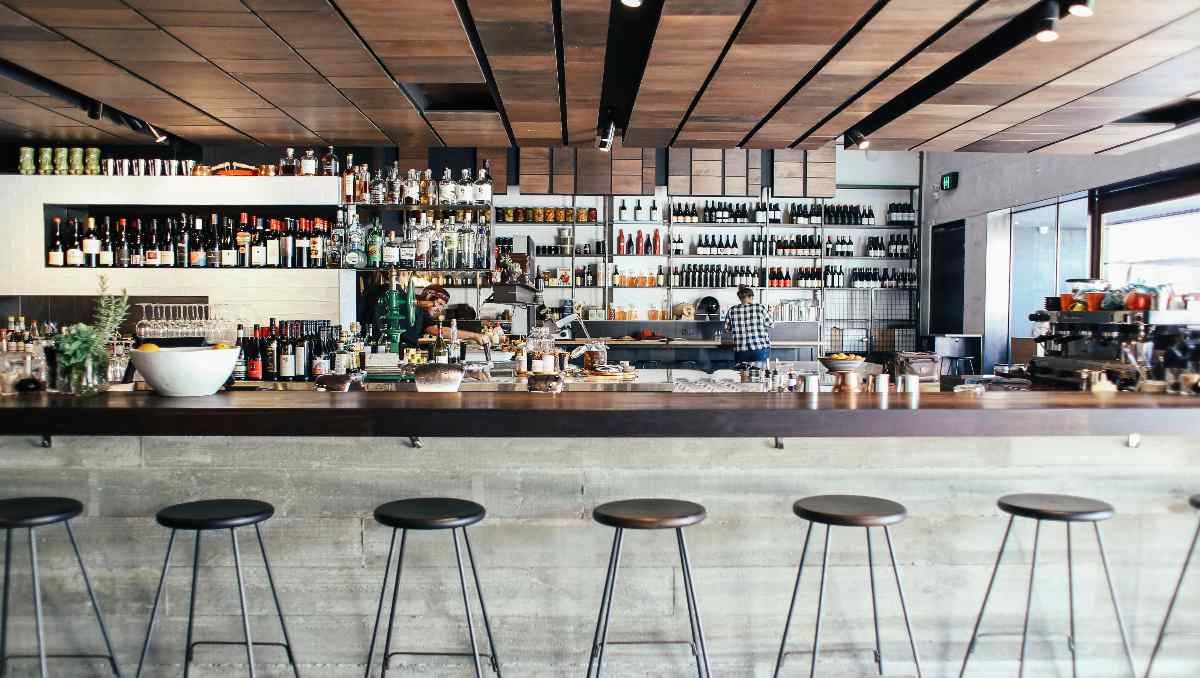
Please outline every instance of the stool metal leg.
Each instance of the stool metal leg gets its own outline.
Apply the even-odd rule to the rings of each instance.
[[[1196,549],[1197,543],[1200,538],[1200,524],[1198,524],[1184,561],[1183,567],[1169,602],[1167,610],[1150,657],[1144,678],[1151,678],[1151,674],[1155,660],[1162,646],[1168,625]],[[0,670],[0,677],[4,672]]]
[[[774,673],[772,678],[778,678],[785,655],[785,650],[789,631],[798,595],[808,548],[813,529],[814,523],[809,522],[805,537],[793,592],[786,619]]]
[[[407,537],[407,529],[401,531],[401,544],[396,567],[394,586],[391,606],[383,656],[383,665],[381,671],[381,678],[386,678],[387,672],[391,641],[393,635],[395,615],[397,606],[399,589],[401,577],[403,561]]]
[[[151,615],[140,656],[136,678],[141,678],[147,653],[150,645],[153,632],[157,619],[160,601],[169,567],[171,554],[177,531],[172,528],[169,539],[159,584],[152,607]]]
[[[1126,655],[1131,675],[1136,678],[1138,674],[1134,665],[1134,661],[1125,626],[1120,610],[1116,592],[1111,576],[1098,522],[1094,522],[1093,524],[1108,588],[1113,606],[1115,616],[1121,636],[1124,651]]]
[[[709,663],[700,612],[697,601],[685,536],[682,528],[676,528],[679,550],[683,568],[685,589],[689,604],[695,619],[695,634],[698,639],[701,659],[703,664],[704,671],[701,678],[711,678],[711,671]]]
[[[0,602],[3,611],[0,617],[0,678],[7,674],[7,630],[9,613],[10,569],[12,554],[12,529],[5,529],[5,544],[2,600]]]
[[[183,678],[187,678],[190,672],[190,665],[194,655],[193,650],[194,621],[198,581],[199,563],[202,531],[196,530],[194,536],[194,541],[192,571],[185,645],[185,660],[183,674]]]
[[[478,651],[472,614],[463,566],[457,529],[452,529],[451,534],[455,549],[457,568],[462,594],[473,660],[477,678],[482,678],[482,669]]]
[[[898,567],[890,534],[890,529],[886,524],[883,528],[888,548],[889,556],[896,581],[898,596],[901,606],[902,613],[916,671],[917,678],[922,678],[922,673],[919,655],[912,630]]]
[[[36,528],[29,528],[29,542],[32,572],[33,596],[35,615],[38,656],[40,664],[40,674],[42,678],[47,678],[48,674],[47,659],[45,650],[44,633],[44,623],[41,603],[40,574],[37,556],[36,537]]]
[[[468,534],[467,528],[463,527],[461,530],[474,580],[490,649],[492,667],[498,678],[502,678],[500,663],[489,618],[471,545]]]
[[[72,528],[68,519],[64,524],[84,581],[108,654],[110,665],[117,678],[121,678],[122,675],[118,666],[107,628],[104,621],[103,616],[92,586],[90,578],[85,566]]]
[[[1015,518],[1015,516],[1010,516],[987,588],[981,607],[973,628],[972,634],[967,647],[958,678],[964,678],[970,656],[973,653],[981,624],[989,599],[995,583]]]
[[[1072,678],[1078,678],[1077,667],[1076,635],[1073,572],[1073,556],[1071,523],[1066,521],[1067,566],[1068,572],[1069,631],[1068,647],[1071,657]]]
[[[239,590],[239,597],[242,615],[243,630],[246,646],[246,651],[250,678],[256,678],[256,672],[253,655],[253,648],[247,608],[245,588],[241,567],[240,554],[235,528],[231,528],[230,532],[235,562],[235,567]]]
[[[366,672],[364,678],[370,678],[373,659],[379,624],[381,619],[387,591],[392,558],[395,552],[396,538],[396,534],[397,530],[393,528],[388,554],[385,566],[385,571],[372,635],[368,655],[366,662]]]
[[[873,616],[875,643],[875,658],[879,674],[882,676],[884,672],[880,633],[879,615],[878,610],[876,585],[874,573],[872,541],[870,527],[865,528],[866,536],[871,601]]]
[[[815,678],[816,672],[816,666],[819,654],[819,643],[821,627],[823,600],[825,591],[831,527],[826,524],[819,590],[817,610],[810,669],[810,678]]]
[[[607,634],[612,602],[614,596],[620,558],[623,535],[623,528],[616,528],[605,584],[602,595],[595,636],[587,670],[586,677],[591,678],[593,664],[596,668],[596,678],[600,677],[605,646],[607,642]]]
[[[262,555],[266,573],[279,619],[285,647],[289,662],[292,667],[295,678],[300,678],[297,663],[295,659],[279,596],[277,591],[259,523],[255,523],[254,527]]]
[[[1024,671],[1030,613],[1034,589],[1041,520],[1036,520],[1035,531],[1032,555],[1026,606],[1023,625],[1021,646],[1019,662],[1018,678],[1023,678]]]

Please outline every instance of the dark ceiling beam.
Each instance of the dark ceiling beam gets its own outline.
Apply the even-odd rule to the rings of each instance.
[[[561,0],[552,0],[553,31],[559,100],[561,133],[562,145],[567,146],[569,142],[566,83],[564,43],[562,13],[562,5]]]
[[[454,4],[487,86],[492,96],[509,140],[510,147],[517,148],[518,144],[503,102],[498,85],[486,54],[483,48],[477,27],[472,17],[467,0],[454,0]]]

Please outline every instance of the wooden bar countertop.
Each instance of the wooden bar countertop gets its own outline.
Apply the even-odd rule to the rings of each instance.
[[[229,392],[207,397],[167,398],[148,393],[105,393],[87,399],[41,393],[0,398],[0,431],[4,434],[60,435],[272,435],[533,437],[550,436],[631,437],[795,437],[802,436],[857,437],[1123,435],[1131,434],[1194,435],[1200,430],[1200,398],[1126,393],[1096,395],[1071,392],[988,393],[981,395],[922,392],[914,401],[905,394],[862,394],[854,395],[658,393],[564,393],[556,395],[494,392],[435,394],[423,393]]]

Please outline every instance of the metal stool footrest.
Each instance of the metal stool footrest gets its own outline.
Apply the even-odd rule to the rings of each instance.
[[[397,651],[386,654],[383,660],[386,665],[392,657],[399,656],[417,656],[473,658],[476,656],[487,660],[493,671],[499,674],[500,672],[498,661],[495,657],[489,654],[481,652],[476,655],[469,652],[443,652],[421,651]]]
[[[190,644],[187,649],[187,661],[192,661],[194,657],[194,649],[198,646],[204,645],[227,646],[237,646],[244,647],[248,644],[244,641],[195,641]],[[283,648],[286,652],[290,661],[294,662],[294,658],[292,649],[288,643],[282,642],[267,642],[253,641],[252,645],[256,648],[259,647],[276,647]]]
[[[681,640],[653,640],[651,641],[607,641],[603,644],[607,646],[618,645],[687,645],[689,648],[693,657],[698,657],[699,653],[695,643],[693,641]],[[600,650],[599,645],[594,645],[592,649],[592,656],[596,656]]]

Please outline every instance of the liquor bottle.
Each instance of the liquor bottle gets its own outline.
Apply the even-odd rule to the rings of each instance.
[[[280,158],[278,168],[278,174],[281,176],[295,176],[299,174],[299,167],[298,162],[295,156],[295,149],[291,147],[286,147],[284,156]]]
[[[474,185],[473,195],[475,204],[480,205],[489,205],[492,201],[493,189],[490,174],[490,161],[485,160],[483,168],[480,169]]]
[[[373,269],[380,268],[382,263],[383,237],[382,228],[378,216],[372,223],[371,227],[366,237],[366,267]]]
[[[624,255],[628,254],[626,251],[623,229],[619,229],[616,238],[616,255]]]
[[[640,221],[644,220],[645,215],[642,208],[641,203],[639,198],[635,203],[634,212],[634,221]]]
[[[439,183],[433,176],[431,169],[426,169],[423,176],[422,184],[424,188],[423,205],[432,206],[437,206],[439,199]]]
[[[189,236],[189,247],[187,256],[188,260],[188,266],[192,268],[202,268],[207,266],[207,258],[206,239],[204,233],[204,224],[203,219],[197,217],[194,222],[194,228]]]
[[[146,249],[143,240],[143,232],[142,223],[140,218],[135,218],[133,222],[132,233],[132,241],[129,245],[129,265],[132,267],[143,267],[146,265],[145,261]]]
[[[369,194],[369,202],[373,204],[385,204],[387,196],[387,183],[384,178],[382,169],[377,169],[373,178],[370,183]]]
[[[450,167],[444,167],[442,177],[438,184],[438,205],[453,205],[456,201],[457,185],[452,176]]]
[[[657,205],[656,201],[651,200],[649,211],[649,220],[656,223],[659,219],[659,214]]]
[[[102,241],[101,260],[101,266],[128,268],[128,252],[124,234],[125,218],[118,219],[116,231],[112,230],[111,224],[106,217],[105,236]],[[124,262],[122,265],[122,252],[124,248]]]
[[[285,323],[280,326],[281,334],[278,343],[277,351],[278,361],[278,373],[277,377],[279,381],[290,381],[294,379],[296,366],[295,343],[289,333],[289,326]]]
[[[305,331],[306,323],[293,322],[293,335],[292,347],[294,370],[293,381],[307,381],[310,367],[309,356],[311,346]]]
[[[276,322],[275,318],[270,318],[269,325],[260,343],[259,353],[262,361],[263,381],[276,381],[278,377],[278,339]]]
[[[281,265],[281,245],[278,220],[270,219],[266,221],[266,227],[263,232],[263,243],[264,261],[263,265],[266,267],[275,268]]]
[[[280,261],[279,266],[282,268],[294,268],[296,255],[295,244],[297,236],[296,221],[294,218],[284,218],[282,221],[282,230],[279,231],[279,249]]]
[[[359,219],[356,211],[350,210],[346,227],[345,240],[341,257],[342,266],[349,269],[360,269],[367,266],[366,233]]]
[[[211,216],[211,222],[208,231],[205,235],[205,266],[211,268],[218,268],[222,266],[221,257],[220,220],[219,214],[213,213]]]
[[[386,268],[391,268],[399,266],[401,244],[394,231],[389,231],[382,247],[381,262],[381,267]]]
[[[80,238],[79,223],[77,219],[71,217],[70,222],[70,227],[68,239],[65,244],[65,266],[70,267],[80,267],[84,266],[84,257]]]
[[[460,179],[456,188],[456,202],[460,204],[475,204],[474,187],[474,183],[471,178],[469,169],[463,169]]]
[[[355,185],[356,169],[353,163],[353,154],[348,153],[346,156],[346,161],[344,170],[341,176],[341,199],[343,203],[348,204],[356,202],[355,193]]]
[[[316,176],[318,171],[318,161],[317,157],[312,149],[306,149],[304,154],[299,161],[299,170],[298,174],[301,176]]]
[[[656,228],[654,232],[653,239],[653,255],[662,255],[662,243],[659,229]]]
[[[143,267],[157,267],[161,265],[159,244],[158,243],[158,226],[157,219],[150,219],[150,225],[145,232],[143,250]]]
[[[259,381],[263,380],[263,360],[260,350],[260,328],[256,324],[252,333],[243,340],[242,345],[242,352],[246,366],[246,379],[250,381]]]
[[[86,229],[85,234],[81,242],[81,247],[84,259],[84,266],[93,268],[99,266],[100,244],[100,240],[97,234],[95,221],[94,217],[88,217],[86,223]]]
[[[309,238],[309,268],[326,268],[327,221],[318,218],[314,220],[310,227]]]
[[[628,221],[628,211],[623,198],[618,212],[618,219],[621,221]]]
[[[421,205],[422,185],[417,170],[410,168],[407,173],[407,176],[404,184],[403,197],[404,204],[408,206]]]
[[[340,176],[340,164],[332,144],[321,158],[320,163],[320,176]]]
[[[53,229],[52,241],[48,251],[47,260],[47,265],[51,267],[60,267],[64,266],[65,260],[64,249],[61,236],[61,217],[55,217],[52,219]]]

